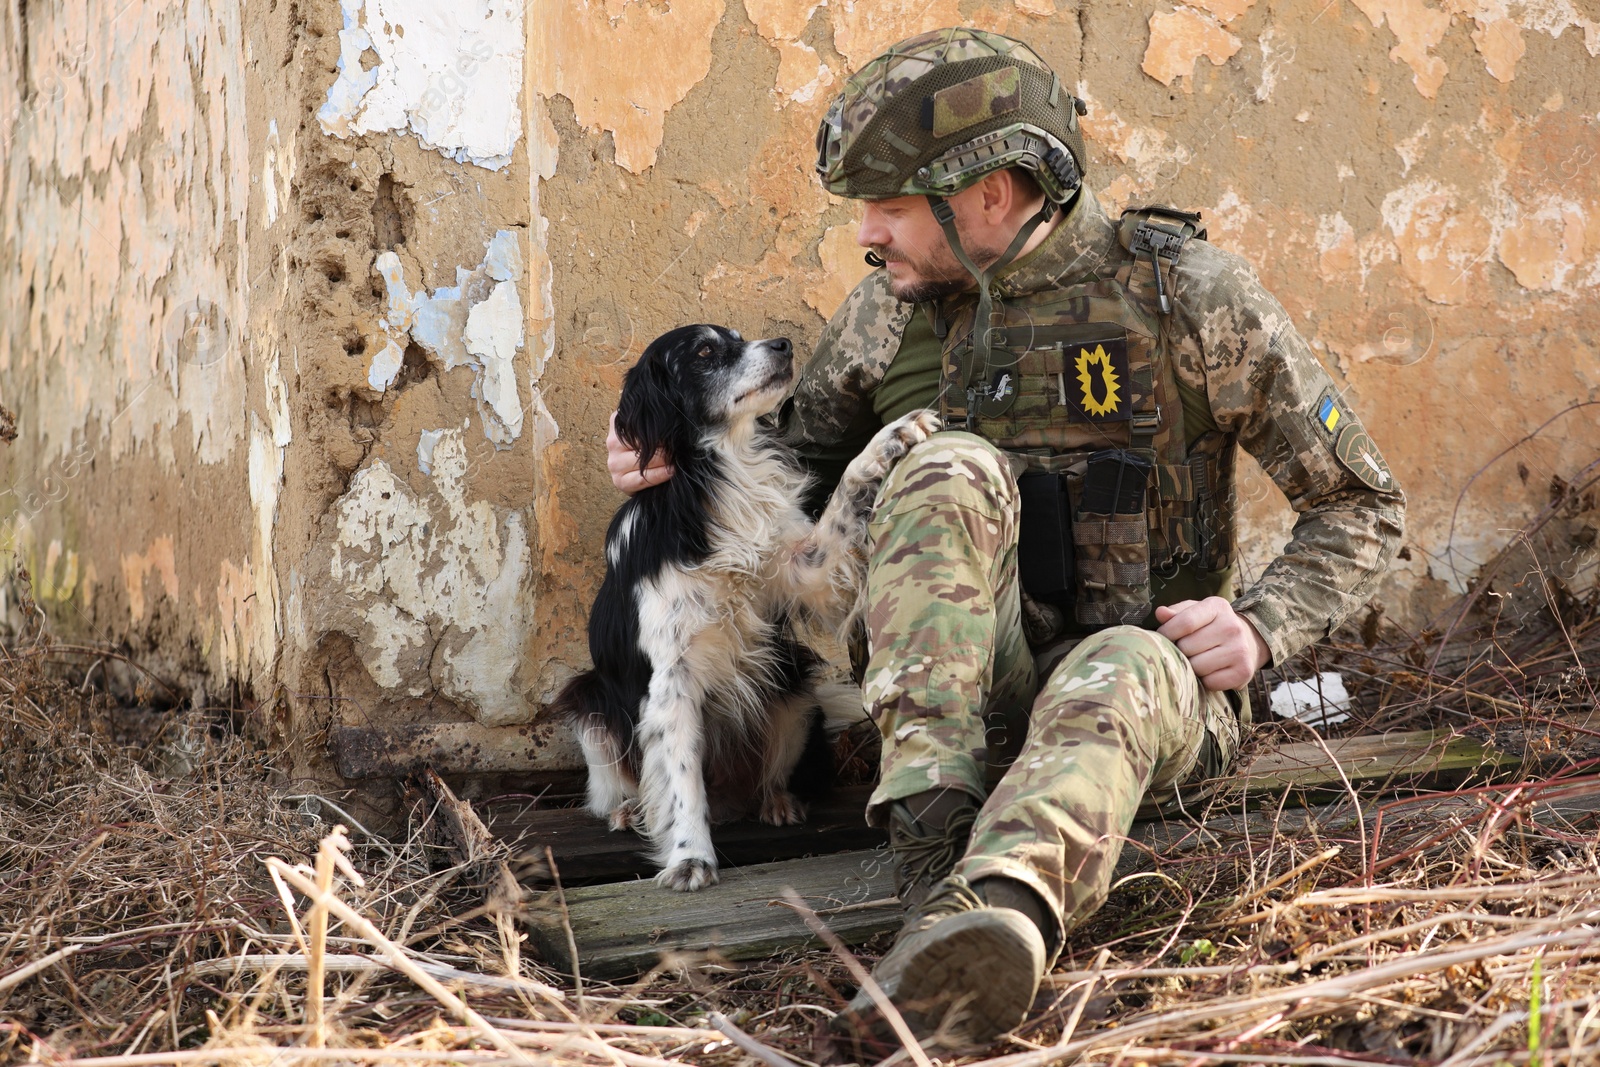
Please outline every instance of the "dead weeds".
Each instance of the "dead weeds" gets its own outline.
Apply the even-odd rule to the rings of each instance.
[[[287,795],[273,783],[268,758],[221,723],[181,710],[131,717],[56,668],[64,650],[34,631],[0,654],[0,1061],[112,1067],[163,1063],[574,1064],[656,1067],[669,1063],[811,1065],[827,1056],[816,1033],[856,986],[850,967],[830,951],[798,951],[751,966],[699,958],[625,984],[573,983],[525,955],[515,915],[485,913],[482,893],[433,841],[430,811],[419,805],[404,840],[373,840],[330,801]],[[1356,795],[1316,816],[1211,811],[1202,838],[1116,886],[1105,909],[1073,934],[1028,1023],[983,1055],[900,1054],[896,1059],[1023,1067],[1065,1063],[1186,1065],[1591,1064],[1600,1060],[1600,853],[1594,768],[1578,761],[1553,783],[1471,783],[1449,794],[1378,798]],[[1456,628],[1457,648],[1440,655],[1438,634],[1323,647],[1345,669],[1370,670],[1381,725],[1445,725],[1468,710],[1482,729],[1592,712],[1599,627],[1592,604],[1558,614],[1546,633],[1496,637],[1496,627]],[[861,949],[865,965],[886,945]]]

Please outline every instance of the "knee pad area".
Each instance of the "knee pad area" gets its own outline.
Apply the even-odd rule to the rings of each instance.
[[[886,478],[874,510],[873,521],[882,521],[898,513],[932,507],[952,506],[977,511],[997,521],[1014,513],[1017,506],[1017,489],[1008,461],[992,444],[974,435],[958,431],[941,432],[914,446]]]

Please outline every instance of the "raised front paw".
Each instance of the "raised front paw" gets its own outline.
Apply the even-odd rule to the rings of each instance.
[[[881,478],[914,447],[927,439],[941,427],[941,420],[935,410],[923,409],[903,416],[882,428],[872,439],[864,456],[869,462],[865,474],[869,477]]]
[[[759,813],[760,820],[773,826],[799,825],[805,821],[806,807],[787,790],[779,790],[764,798]]]
[[[714,861],[690,858],[674,863],[656,875],[656,882],[664,887],[679,891],[695,891],[718,882],[717,868]]]

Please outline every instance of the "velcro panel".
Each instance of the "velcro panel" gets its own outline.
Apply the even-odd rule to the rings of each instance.
[[[1075,562],[1077,576],[1085,582],[1102,586],[1142,586],[1149,580],[1149,566],[1147,562],[1136,563],[1078,558]]]
[[[1081,516],[1074,526],[1074,542],[1080,544],[1100,545],[1113,544],[1142,544],[1147,535],[1147,520],[1142,516],[1136,520],[1084,520]]]
[[[976,124],[1019,109],[1021,104],[1021,90],[1018,72],[1015,67],[1007,67],[977,76],[933,93],[930,120],[934,138],[944,137]]]

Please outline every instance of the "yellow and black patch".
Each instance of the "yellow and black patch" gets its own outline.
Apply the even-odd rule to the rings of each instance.
[[[1127,341],[1125,335],[1097,341],[1070,345],[1065,350],[1065,393],[1071,407],[1086,420],[1094,422],[1127,422],[1132,416],[1131,386]]]
[[[1363,428],[1353,419],[1345,417],[1343,428],[1339,431],[1335,448],[1336,454],[1342,464],[1367,486],[1380,491],[1393,491],[1396,487],[1396,482],[1385,460]]]

